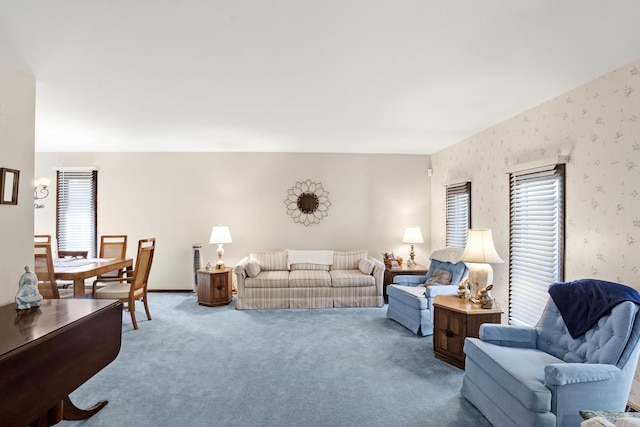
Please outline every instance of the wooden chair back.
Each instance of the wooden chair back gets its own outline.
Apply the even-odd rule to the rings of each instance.
[[[45,298],[50,298],[59,299],[60,297],[55,277],[51,246],[51,243],[41,242],[36,242],[34,245],[34,272],[38,278],[38,288],[41,295]]]
[[[101,239],[99,258],[126,258],[127,240],[127,235],[103,235]],[[122,277],[124,273],[124,270],[114,270],[100,275],[100,278]]]
[[[130,294],[137,294],[143,288],[145,295],[147,290],[147,284],[154,255],[156,238],[152,238],[146,239],[140,240],[138,244],[138,250],[134,272],[135,272],[130,290]]]

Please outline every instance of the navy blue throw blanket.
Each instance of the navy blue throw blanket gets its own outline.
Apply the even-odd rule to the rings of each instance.
[[[640,305],[640,293],[631,287],[616,283],[593,279],[581,279],[571,282],[555,283],[550,286],[548,291],[559,311],[569,332],[574,339],[581,336],[595,325],[601,317],[609,313],[614,306],[625,301],[631,301]]]

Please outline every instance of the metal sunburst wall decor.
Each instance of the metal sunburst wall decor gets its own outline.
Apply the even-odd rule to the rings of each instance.
[[[328,197],[329,193],[323,188],[322,184],[313,182],[309,179],[303,182],[297,182],[296,185],[288,190],[288,196],[284,202],[287,207],[287,214],[292,216],[295,223],[301,223],[307,226],[314,224],[319,224],[322,219],[328,215],[328,209],[331,205]]]

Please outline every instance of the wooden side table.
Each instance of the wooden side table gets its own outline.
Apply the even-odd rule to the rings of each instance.
[[[435,357],[461,369],[465,368],[465,355],[463,351],[465,337],[473,337],[478,338],[480,325],[484,323],[500,323],[503,311],[499,305],[491,309],[482,309],[479,304],[475,304],[467,300],[454,295],[437,295],[434,301],[434,324],[433,347]]]
[[[229,304],[232,299],[232,268],[226,268],[218,270],[197,270],[198,280],[198,304],[206,306],[220,306]]]
[[[393,283],[394,277],[398,275],[424,275],[428,272],[428,268],[420,264],[416,264],[410,268],[406,264],[402,264],[401,267],[392,269],[385,267],[384,277],[383,284],[383,291],[384,301],[387,302],[388,300],[386,292],[386,289],[388,285]]]

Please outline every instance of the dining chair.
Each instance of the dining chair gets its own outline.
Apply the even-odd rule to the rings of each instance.
[[[88,250],[58,250],[58,259],[86,259],[88,256]],[[66,289],[73,285],[73,281],[64,281],[58,280],[57,284],[59,288]],[[61,293],[61,297],[63,296]]]
[[[134,270],[125,270],[125,277],[102,278],[94,281],[92,292],[93,298],[104,299],[117,299],[125,304],[124,308],[128,309],[131,316],[134,329],[138,329],[135,313],[135,301],[139,300],[143,302],[146,314],[148,320],[152,320],[148,306],[147,295],[147,284],[155,250],[156,238],[149,238],[138,241],[138,249]],[[97,283],[106,283],[104,287],[97,288]]]
[[[59,250],[58,253],[58,257],[61,258],[78,258],[76,259],[82,258],[86,259],[88,256],[88,251],[84,250]]]
[[[38,279],[38,289],[43,298],[55,299],[59,299],[60,296],[55,278],[51,246],[51,244],[46,242],[40,241],[42,242],[34,242],[34,271]]]
[[[34,235],[34,243],[51,243],[51,235]]]
[[[127,235],[101,235],[99,258],[126,258],[127,240]],[[98,276],[94,284],[104,278],[116,278],[123,277],[125,270],[123,269],[111,271]]]

